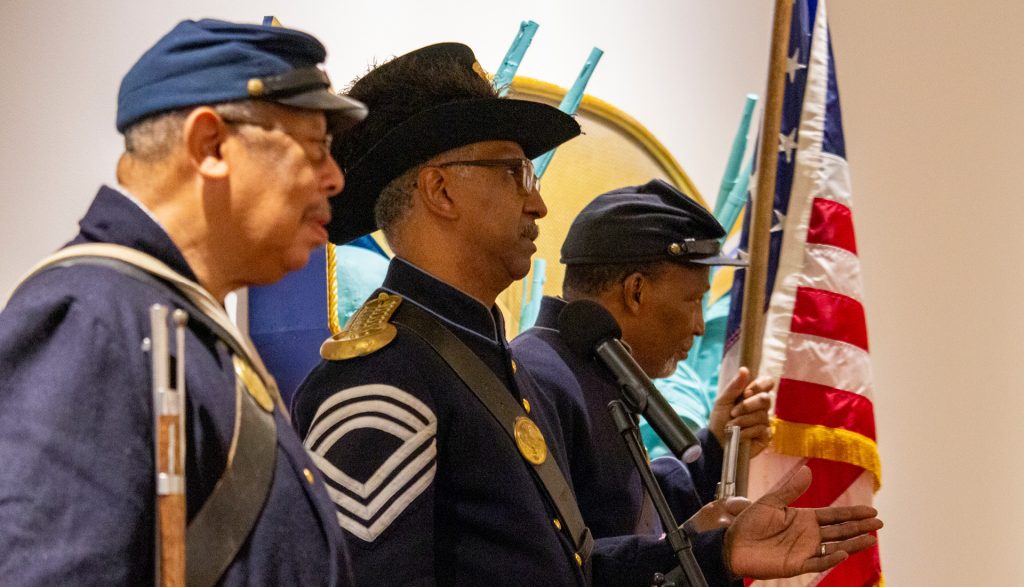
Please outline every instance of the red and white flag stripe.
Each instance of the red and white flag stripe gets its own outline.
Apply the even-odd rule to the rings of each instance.
[[[848,167],[845,158],[823,151],[830,54],[825,0],[817,1],[789,207],[783,219],[783,237],[774,286],[768,308],[759,374],[772,377],[777,383],[773,412],[776,436],[772,447],[751,462],[749,495],[753,499],[771,490],[803,464],[811,467],[814,478],[811,488],[794,505],[805,507],[869,504],[881,481],[872,402],[873,390],[859,262],[852,218]],[[877,547],[853,556],[829,572],[784,580],[752,582],[756,586],[801,587],[816,585],[868,586],[882,583]],[[723,359],[722,381],[728,381],[736,370],[739,347],[733,344]]]

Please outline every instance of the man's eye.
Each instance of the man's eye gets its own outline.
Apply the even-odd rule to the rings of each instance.
[[[312,141],[315,146],[310,157],[311,162],[318,164],[326,160],[326,158],[330,156],[330,138],[324,138],[326,139]]]

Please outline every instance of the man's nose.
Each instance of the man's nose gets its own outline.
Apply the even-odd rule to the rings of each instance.
[[[337,195],[343,190],[344,184],[344,175],[333,157],[328,157],[323,167],[321,174],[321,185],[322,191],[329,198]]]
[[[526,204],[523,210],[539,219],[544,217],[547,215],[548,211],[544,200],[540,193],[539,189],[535,187],[527,195]]]

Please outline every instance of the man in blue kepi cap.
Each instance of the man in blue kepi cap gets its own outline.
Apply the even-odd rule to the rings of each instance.
[[[365,107],[354,99],[333,95],[321,66],[326,50],[315,38],[295,30],[206,20],[181,22],[140,58],[124,77],[118,100],[117,127],[125,136],[125,151],[117,166],[118,187],[101,187],[71,243],[21,284],[0,316],[0,457],[6,469],[0,483],[0,574],[9,584],[153,584],[157,495],[184,493],[187,505],[187,581],[189,585],[351,585],[348,561],[330,498],[280,404],[275,386],[247,337],[232,326],[222,306],[226,294],[242,286],[272,282],[305,264],[312,249],[325,244],[331,215],[330,199],[343,189],[343,175],[330,153],[331,136],[365,117]],[[153,387],[159,386],[157,361],[170,361],[171,386],[186,387],[184,469],[155,475]],[[162,356],[158,331],[179,328],[185,352]],[[149,318],[154,303],[188,312],[187,324]],[[183,450],[171,432],[169,457]]]
[[[580,355],[559,328],[559,315],[569,302],[586,299],[604,307],[621,328],[623,341],[647,377],[668,376],[703,330],[702,299],[709,286],[708,271],[712,265],[746,265],[721,253],[720,240],[726,233],[710,212],[665,181],[653,180],[644,185],[624,187],[595,197],[573,220],[561,249],[561,262],[566,265],[562,298],[544,296],[536,324],[512,341],[512,352],[557,407],[561,439],[569,456],[570,473],[583,516],[599,544],[603,538],[634,534],[638,548],[654,549],[664,530],[607,405],[623,396],[615,376],[592,355]],[[739,577],[772,578],[822,570],[842,559],[820,557],[819,542],[833,535],[804,510],[791,528],[764,516],[772,511],[763,500],[729,531],[724,528],[750,504],[746,500],[714,501],[716,484],[721,475],[726,426],[739,425],[743,438],[751,440],[757,455],[771,437],[768,422],[770,378],[751,383],[745,368],[717,399],[708,427],[697,433],[704,453],[696,462],[685,465],[672,456],[654,460],[650,465],[679,522],[690,520],[684,527],[698,544],[718,535],[724,545],[717,566],[707,559],[699,561],[711,584],[742,583]],[[802,492],[802,477],[766,497],[774,504],[785,505]],[[856,541],[830,545],[829,554],[866,547],[872,539],[860,536]],[[835,512],[854,520],[875,515],[871,510]],[[871,527],[868,521],[862,528],[842,539],[848,539]]]

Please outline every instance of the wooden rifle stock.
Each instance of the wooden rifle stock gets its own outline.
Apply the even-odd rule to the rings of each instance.
[[[153,390],[156,476],[157,582],[161,587],[186,587],[185,570],[186,504],[184,467],[185,459],[184,407],[185,381],[184,328],[188,315],[180,309],[174,312],[176,343],[176,388],[170,388],[169,371],[170,354],[168,350],[167,307],[157,304],[150,308],[151,329],[150,348],[152,363],[152,386]]]

